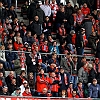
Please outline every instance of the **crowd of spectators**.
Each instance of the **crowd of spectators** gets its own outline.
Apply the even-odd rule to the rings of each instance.
[[[61,97],[66,98],[64,97],[74,98],[72,97],[79,98],[96,98],[100,97],[100,39],[100,11],[95,10],[88,7],[87,3],[84,3],[78,6],[76,5],[72,7],[70,2],[66,2],[66,5],[56,3],[56,0],[52,0],[49,5],[49,0],[45,0],[44,4],[41,2],[36,2],[33,0],[29,6],[27,0],[21,9],[21,16],[26,13],[30,24],[26,25],[23,21],[19,21],[13,5],[9,6],[1,1],[0,2],[0,95],[16,96],[51,97]],[[84,46],[92,49],[91,53],[95,54],[95,59],[89,63],[84,55]],[[52,38],[52,34],[56,34],[56,38]],[[6,71],[9,71],[9,74],[7,75]],[[64,54],[61,56],[58,54]]]

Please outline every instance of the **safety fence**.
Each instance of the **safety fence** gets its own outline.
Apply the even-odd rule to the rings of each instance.
[[[0,96],[0,100],[100,100],[99,98],[94,99],[92,98],[66,98],[54,97],[56,98],[52,97],[54,98],[45,97],[39,98],[41,97],[18,97],[14,96],[16,97],[10,96]]]

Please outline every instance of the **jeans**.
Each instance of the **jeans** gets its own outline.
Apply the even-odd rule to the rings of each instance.
[[[70,80],[73,84],[73,88],[75,89],[77,87],[78,77],[76,76],[71,76],[71,80]]]
[[[47,72],[47,65],[43,63],[41,63],[41,67]]]
[[[0,64],[1,62],[3,64],[5,69],[9,69],[10,67],[9,63],[6,61],[0,60]]]
[[[72,52],[74,52],[73,45],[71,44],[69,44],[67,45]]]
[[[83,55],[84,53],[84,48],[82,47],[78,48],[76,48],[77,52],[77,55]]]
[[[11,5],[11,1],[13,0],[4,0],[4,1],[6,4],[7,2],[9,9]]]

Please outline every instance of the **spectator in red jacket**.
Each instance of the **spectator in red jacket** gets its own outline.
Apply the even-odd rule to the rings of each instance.
[[[41,47],[41,52],[47,53],[49,51],[48,48],[48,41],[46,39]]]
[[[58,92],[59,87],[58,83],[59,85],[59,80],[56,76],[55,72],[53,72],[51,73],[50,82],[51,84],[50,89],[53,97],[58,97]]]
[[[29,87],[25,87],[25,90],[22,94],[22,96],[32,96],[31,92],[29,92]]]
[[[49,81],[46,75],[44,75],[44,70],[42,69],[40,69],[40,71],[39,75],[37,75],[36,83],[38,84],[36,84],[37,88],[38,96],[40,96],[40,95],[45,87],[46,88],[48,89],[47,86]]]
[[[22,44],[19,37],[16,37],[16,42],[14,42],[14,49],[16,50],[20,50],[18,49],[24,45]]]
[[[90,14],[90,9],[88,8],[86,3],[84,3],[82,9],[81,10],[84,16],[88,16],[86,15]]]

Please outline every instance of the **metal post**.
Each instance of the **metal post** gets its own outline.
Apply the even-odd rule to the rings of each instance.
[[[29,0],[29,6],[31,2],[31,1],[32,0]]]
[[[15,0],[15,10],[17,13],[17,0]]]

